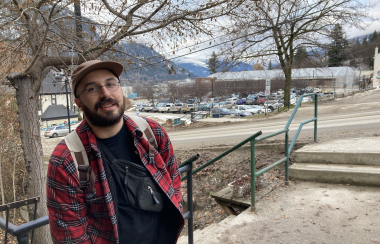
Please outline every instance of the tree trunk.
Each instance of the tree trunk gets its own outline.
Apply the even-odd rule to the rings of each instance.
[[[3,154],[2,146],[0,146],[0,184],[1,192],[2,204],[0,205],[4,205],[5,204],[4,195],[5,195],[3,186],[2,171],[2,152]],[[6,214],[4,210],[3,214],[3,218],[6,219]]]
[[[18,109],[18,118],[23,152],[26,168],[25,184],[27,188],[27,198],[40,197],[40,200],[37,206],[37,218],[38,218],[48,215],[46,204],[46,178],[40,132],[39,127],[40,129],[38,114],[38,95],[41,84],[41,80],[29,75],[22,75],[10,78],[16,89],[16,94]],[[51,236],[49,227],[47,224],[46,226],[36,229],[34,233],[34,243],[42,243],[44,244],[51,243]],[[33,213],[34,209],[34,206],[29,205],[29,213]],[[31,220],[34,215],[30,214]]]
[[[286,69],[282,69],[284,70],[285,80],[284,97],[284,106],[290,106],[290,99],[291,81],[291,69],[287,68]]]

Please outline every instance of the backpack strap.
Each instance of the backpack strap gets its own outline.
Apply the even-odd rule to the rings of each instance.
[[[74,130],[66,136],[65,139],[66,144],[72,156],[74,163],[76,167],[80,182],[80,189],[84,190],[87,186],[88,181],[89,182],[90,194],[85,197],[91,198],[96,192],[94,185],[95,185],[95,174],[92,168],[89,164],[87,154],[81,141],[76,131]]]
[[[131,119],[132,119],[143,133],[143,137],[148,141],[149,145],[149,152],[150,162],[148,163],[153,164],[154,162],[154,149],[158,150],[158,145],[155,137],[153,132],[151,128],[146,120],[138,116],[130,115],[126,115]]]

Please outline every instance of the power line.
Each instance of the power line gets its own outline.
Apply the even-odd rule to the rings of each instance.
[[[164,59],[164,60],[149,64],[143,65],[139,64],[141,65],[140,68],[146,67],[149,66],[153,66],[153,65],[165,62],[192,54],[212,48],[231,42],[238,40],[242,38],[245,38],[252,35],[257,34],[261,32],[265,32],[274,28],[293,21],[301,19],[299,18],[293,18],[295,19],[290,19],[277,24],[271,27],[267,27],[266,29],[257,31],[249,34],[246,34],[242,36],[232,39],[229,40],[215,45],[198,50],[194,51],[181,55],[172,58]],[[312,12],[308,14],[310,15],[314,14],[320,11],[315,11],[317,12]],[[308,5],[303,8],[310,7],[311,7],[311,5]],[[128,69],[130,70],[126,70],[126,71],[130,71],[133,69]],[[211,39],[214,40],[216,39]]]

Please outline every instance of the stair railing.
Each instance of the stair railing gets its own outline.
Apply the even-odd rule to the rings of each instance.
[[[285,184],[288,185],[289,183],[289,155],[294,145],[303,126],[304,125],[314,121],[314,142],[318,141],[317,140],[317,113],[318,97],[317,93],[309,93],[301,96],[296,105],[284,129],[259,137],[263,133],[260,131],[258,132],[239,143],[231,148],[200,166],[192,171],[192,174],[195,174],[214,163],[225,156],[239,148],[250,141],[251,161],[251,211],[256,211],[255,201],[256,203],[255,194],[255,179],[262,174],[275,167],[285,162]],[[255,146],[256,142],[262,141],[271,137],[276,136],[281,134],[285,132],[285,157],[261,170],[256,173],[255,166]],[[298,129],[290,145],[289,144],[289,127],[302,101],[303,97],[307,97],[308,96],[314,96],[314,118],[305,121],[300,124]],[[183,180],[187,179],[187,176],[183,176],[182,179]],[[182,163],[180,167],[183,165]]]

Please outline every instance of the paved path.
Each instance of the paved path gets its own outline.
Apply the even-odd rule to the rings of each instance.
[[[282,186],[274,190],[271,195],[258,201],[256,214],[246,211],[232,220],[228,228],[222,228],[209,234],[207,239],[199,243],[287,243],[291,244],[320,243],[346,244],[375,243],[380,243],[380,192],[379,188],[327,184],[307,182],[291,183],[289,187]]]

